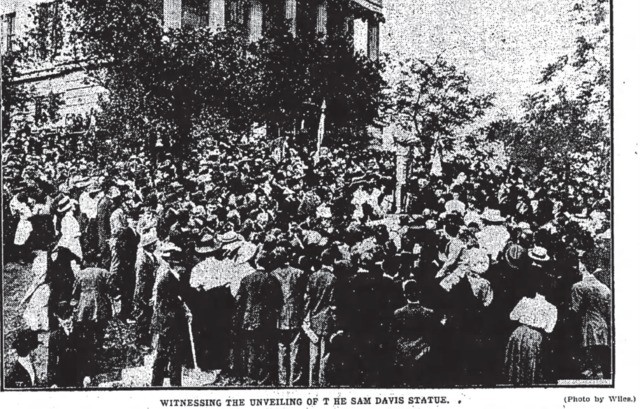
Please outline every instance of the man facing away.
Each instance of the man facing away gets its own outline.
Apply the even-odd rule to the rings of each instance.
[[[234,322],[241,344],[243,371],[245,375],[262,385],[272,385],[276,383],[277,367],[276,350],[277,352],[276,335],[277,322],[282,305],[282,294],[280,285],[277,279],[265,271],[263,265],[269,267],[268,256],[264,253],[259,255],[256,262],[258,269],[242,279],[238,293]]]
[[[321,255],[321,268],[310,276],[305,295],[305,322],[302,327],[310,340],[309,359],[309,386],[325,386],[328,367],[329,355],[328,347],[331,335],[333,335],[335,327],[335,289],[336,277],[333,272],[333,265],[337,257],[329,250],[324,250]]]
[[[421,305],[419,301],[420,295],[418,286],[414,280],[408,280],[404,286],[404,292],[407,304],[395,311],[392,328],[394,336],[395,348],[395,371],[397,386],[412,387],[429,385],[429,378],[432,374],[429,367],[429,360],[439,326],[435,312]]]
[[[172,243],[169,243],[163,247],[161,255],[164,260],[159,269],[154,288],[154,307],[151,325],[151,329],[153,336],[154,354],[152,368],[151,386],[162,386],[168,369],[170,377],[170,385],[175,386],[182,386],[182,367],[188,347],[189,337],[188,320],[190,316],[190,312],[184,301],[183,295],[185,285],[182,280],[186,270],[183,266],[183,250]]]
[[[290,266],[287,262],[287,250],[283,247],[276,247],[273,252],[273,263],[276,268],[271,273],[280,283],[283,296],[283,306],[278,319],[278,360],[279,386],[300,386],[303,378],[302,345],[302,333],[301,328],[304,315],[304,297],[306,286],[306,277],[303,271]]]

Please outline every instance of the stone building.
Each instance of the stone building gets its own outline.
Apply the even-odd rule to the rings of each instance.
[[[379,32],[383,19],[382,0],[150,0],[151,6],[167,28],[177,28],[190,26],[209,27],[217,33],[234,23],[246,28],[248,38],[255,42],[274,23],[288,23],[293,34],[314,33],[329,36],[340,32],[362,40],[358,42],[370,58],[378,58],[380,37]],[[40,109],[39,102],[55,95],[62,103],[59,111],[62,123],[71,115],[86,115],[96,104],[103,89],[91,83],[82,68],[64,55],[66,35],[58,18],[63,12],[61,1],[21,0],[5,0],[0,7],[2,18],[2,53],[15,46],[16,40],[34,25],[30,12],[33,7],[44,17],[37,23],[43,25],[40,31],[44,37],[45,45],[43,52],[47,53],[59,47],[61,52],[53,58],[46,58],[36,68],[23,72],[17,81],[35,91],[36,103],[25,112],[16,114],[25,116],[32,115]]]

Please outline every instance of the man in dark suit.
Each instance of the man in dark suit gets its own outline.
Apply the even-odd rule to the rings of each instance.
[[[335,289],[336,277],[333,272],[333,265],[337,258],[337,252],[326,250],[321,253],[321,268],[312,274],[309,278],[305,295],[305,322],[303,327],[310,340],[309,361],[309,386],[325,386],[328,368],[329,354],[328,343],[335,330]]]
[[[410,387],[425,386],[430,384],[429,380],[432,375],[429,365],[429,360],[434,344],[434,340],[438,332],[439,324],[434,311],[419,305],[419,289],[415,281],[411,280],[405,283],[404,290],[407,303],[404,307],[397,309],[394,314],[394,320],[392,325],[395,348],[395,378],[398,386]]]
[[[170,382],[172,386],[182,386],[182,369],[189,341],[189,322],[190,312],[184,301],[184,296],[187,285],[183,282],[186,269],[182,266],[184,256],[181,248],[176,246],[172,243],[168,243],[162,250],[161,256],[166,262],[161,264],[158,272],[154,289],[155,302],[151,324],[151,330],[153,335],[155,354],[152,366],[152,373],[151,386],[162,386],[168,368],[170,373]]]
[[[111,264],[110,272],[113,276],[118,288],[121,299],[121,307],[119,313],[119,317],[123,320],[127,319],[130,323],[134,323],[130,316],[132,311],[136,277],[135,266],[137,249],[140,238],[134,229],[129,225],[128,218],[133,211],[131,202],[123,202],[121,198],[114,198],[114,210],[110,218],[112,247]]]
[[[10,366],[5,378],[4,384],[7,389],[18,388],[28,388],[36,386],[37,380],[34,365],[31,356],[32,351],[36,349],[40,344],[37,333],[28,329],[24,329],[19,331],[12,345],[18,356],[17,360]]]
[[[381,386],[381,370],[384,366],[384,349],[385,333],[389,329],[388,320],[391,313],[384,313],[390,307],[383,291],[383,283],[381,267],[377,259],[378,251],[374,249],[359,255],[358,260],[358,271],[349,284],[352,292],[355,318],[351,329],[356,353],[356,363],[357,367],[356,376],[353,381],[356,386]]]
[[[110,223],[110,219],[112,211],[112,201],[110,195],[115,194],[115,191],[110,193],[108,184],[105,184],[103,188],[105,194],[99,201],[97,205],[96,221],[98,236],[98,244],[99,264],[101,268],[109,269],[111,260],[111,248],[109,242],[111,236]]]
[[[240,339],[244,371],[245,375],[263,385],[275,385],[277,377],[277,360],[276,356],[277,346],[276,341],[278,320],[282,306],[283,298],[281,287],[277,279],[272,275],[267,273],[262,266],[269,266],[268,256],[263,253],[257,259],[258,269],[242,279],[237,296],[236,310],[233,322]]]
[[[111,277],[107,270],[95,267],[95,255],[90,255],[89,259],[85,260],[85,267],[77,275],[74,287],[72,301],[76,305],[75,312],[75,331],[79,331],[79,336],[86,341],[83,349],[86,353],[83,359],[88,360],[87,364],[90,369],[88,376],[94,376],[97,370],[95,359],[97,352],[102,344],[107,325],[112,316],[112,305],[109,296],[112,290],[110,285]]]
[[[159,261],[154,253],[157,241],[157,237],[154,232],[144,234],[141,239],[140,248],[137,255],[136,264],[136,278],[134,296],[134,307],[133,316],[136,321],[136,330],[137,340],[139,344],[146,347],[150,345],[149,328],[151,319],[153,312],[152,297],[154,283],[159,265]]]
[[[291,267],[288,263],[288,253],[284,247],[277,247],[273,252],[273,263],[276,268],[271,273],[280,283],[283,296],[283,304],[278,321],[278,360],[279,386],[297,386],[301,384],[303,378],[302,345],[302,324],[304,316],[304,296],[306,288],[306,277],[302,270]]]
[[[90,366],[93,360],[86,357],[91,353],[87,348],[88,344],[82,331],[78,331],[74,324],[71,306],[65,302],[61,302],[53,313],[58,321],[59,327],[51,333],[49,340],[49,351],[48,372],[50,385],[62,388],[78,388],[84,386],[88,386],[91,381],[90,377],[92,368]]]

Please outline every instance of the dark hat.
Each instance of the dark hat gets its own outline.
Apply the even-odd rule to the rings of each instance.
[[[38,338],[38,333],[30,329],[19,329],[15,339],[12,344],[12,346],[17,352],[19,356],[24,356],[28,355],[31,351],[35,350],[41,343]]]
[[[55,309],[54,314],[58,316],[58,318],[65,320],[71,317],[71,316],[73,312],[73,308],[69,303],[68,301],[60,301],[55,307]]]
[[[194,251],[199,254],[204,255],[210,254],[216,251],[216,242],[214,236],[210,234],[205,234],[199,241]]]

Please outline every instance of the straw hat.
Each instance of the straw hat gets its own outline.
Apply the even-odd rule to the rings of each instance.
[[[233,231],[229,231],[219,237],[219,241],[224,245],[232,243],[240,240],[241,238],[239,234]]]
[[[550,260],[548,253],[546,248],[538,246],[533,247],[535,248],[529,250],[528,253],[529,256],[532,260],[540,262],[544,262]]]
[[[216,251],[216,242],[214,236],[210,234],[205,234],[199,241],[195,249],[195,252],[202,255],[207,255],[212,253]]]
[[[157,243],[158,239],[157,235],[154,230],[144,234],[141,239],[140,246],[143,248],[147,247],[153,244]]]
[[[484,212],[483,213],[480,217],[485,221],[492,223],[499,223],[503,222],[507,219],[503,217],[502,217],[499,209],[495,209],[485,208]]]
[[[69,197],[67,196],[63,196],[58,202],[56,207],[56,211],[61,214],[63,214],[69,211],[72,207],[72,203]]]
[[[183,252],[182,248],[179,247],[172,242],[168,242],[163,245],[160,251],[160,256],[164,259],[168,261],[174,260],[179,260]]]

